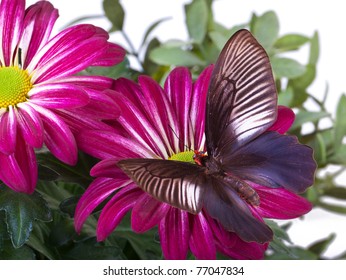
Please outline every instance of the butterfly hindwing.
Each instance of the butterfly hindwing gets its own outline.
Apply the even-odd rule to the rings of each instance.
[[[275,122],[277,114],[277,94],[271,67],[268,56],[263,48],[247,30],[240,30],[227,42],[216,63],[213,71],[208,91],[206,114],[206,134],[208,154],[215,157],[226,156],[241,146],[255,138],[262,133]]]
[[[160,201],[167,203],[173,206],[191,213],[195,214],[201,211],[202,207],[202,198],[204,193],[206,180],[205,172],[205,168],[194,164],[179,161],[155,159],[140,158],[138,159],[128,159],[119,161],[118,166],[142,189]]]
[[[237,192],[233,189],[232,184],[233,183],[231,178],[223,179],[212,176],[208,178],[209,184],[213,186],[212,188],[207,188],[204,198],[204,207],[208,214],[220,222],[226,230],[234,232],[243,240],[247,242],[256,242],[263,243],[271,241],[273,237],[273,231],[263,222],[262,222],[253,216],[246,202],[240,198]]]

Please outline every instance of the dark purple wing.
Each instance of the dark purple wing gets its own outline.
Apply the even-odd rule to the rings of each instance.
[[[213,188],[207,188],[204,197],[204,207],[208,214],[220,222],[226,230],[234,232],[243,240],[247,242],[254,242],[263,243],[271,241],[273,237],[273,232],[267,225],[254,217],[251,212],[246,202],[242,199],[239,196],[232,186],[234,183],[231,178],[219,178],[210,176],[208,179],[213,186]]]
[[[312,185],[314,180],[314,175],[316,168],[316,163],[313,158],[313,150],[308,146],[300,144],[295,136],[282,135],[273,131],[269,131],[264,133],[259,137],[235,151],[231,157],[223,158],[223,167],[225,171],[235,175],[239,178],[245,180],[249,180],[256,183],[270,187],[277,187],[281,186],[296,193],[304,192],[306,188]]]
[[[158,200],[169,204],[180,209],[185,210],[193,214],[200,212],[202,208],[202,199],[206,184],[205,168],[198,165],[180,161],[153,159],[126,159],[118,162],[119,167],[142,189]]]
[[[247,30],[240,30],[229,39],[221,53],[215,65],[209,87],[207,99],[206,120],[206,134],[208,155],[216,158],[228,155],[238,148],[252,140],[265,131],[275,122],[277,114],[277,93],[268,56],[263,48]]]

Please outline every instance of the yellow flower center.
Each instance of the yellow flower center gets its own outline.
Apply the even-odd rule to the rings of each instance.
[[[183,161],[184,162],[195,163],[193,158],[194,154],[194,151],[185,151],[183,152],[179,152],[181,153],[173,154],[170,158],[169,156],[169,160]]]
[[[17,66],[10,67],[0,67],[0,108],[7,108],[11,105],[14,106],[19,103],[26,101],[28,97],[28,93],[33,86],[30,80],[30,77],[27,71],[22,69]]]

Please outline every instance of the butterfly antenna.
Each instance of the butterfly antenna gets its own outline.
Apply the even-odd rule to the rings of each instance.
[[[22,50],[20,47],[18,50],[18,64],[21,69],[22,67]]]
[[[180,143],[183,143],[183,141],[181,139],[176,133],[173,128],[169,125],[168,124],[169,127],[172,131],[175,136],[176,136]],[[189,150],[190,152],[191,148],[189,148],[185,143],[184,146],[187,150]]]

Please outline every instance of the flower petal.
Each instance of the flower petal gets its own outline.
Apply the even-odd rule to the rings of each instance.
[[[199,77],[193,85],[192,98],[191,103],[190,114],[192,129],[193,134],[189,137],[194,139],[194,148],[196,149],[200,148],[204,146],[205,134],[204,135],[205,123],[205,117],[207,93],[209,85],[211,74],[214,66],[209,66],[201,73]]]
[[[105,131],[87,130],[89,131],[84,131],[77,135],[76,136],[77,143],[79,148],[85,152],[97,158],[103,159],[108,158],[118,158],[116,159],[125,158],[152,157],[154,156],[151,153],[147,151],[138,143],[126,137],[117,134],[112,131]]]
[[[74,218],[75,228],[77,232],[80,232],[83,225],[85,221],[95,208],[111,194],[116,190],[124,186],[125,183],[124,180],[117,180],[110,178],[97,178],[91,183],[79,201],[76,207]],[[126,182],[130,181],[127,178]]]
[[[107,40],[108,36],[107,32],[101,30],[101,29],[91,25],[81,24],[82,25],[73,26],[64,30],[52,39],[42,48],[39,51],[28,66],[28,72],[34,72],[32,79],[33,83],[38,83],[49,80],[49,79],[62,77],[74,74],[86,68],[94,63],[99,59],[106,55],[109,47]]]
[[[23,21],[25,9],[25,0],[2,0],[0,4],[0,40],[1,44],[0,51],[0,66],[11,66],[14,58],[14,53],[16,49],[18,42],[22,33],[23,25]]]
[[[37,180],[38,172],[37,164],[34,150],[26,144],[24,140],[19,137],[17,139],[17,144],[15,153],[8,156],[0,153],[0,179],[7,185],[15,191],[22,192],[30,194],[34,191],[36,184]]]
[[[188,213],[186,211],[182,211],[176,208],[171,207],[165,218],[161,222],[159,225],[159,233],[161,245],[164,257],[167,259],[174,259],[172,260],[185,259],[188,253],[190,234],[190,229]]]
[[[119,168],[118,168],[117,164],[119,160],[114,158],[109,158],[101,161],[94,166],[92,168],[90,171],[90,175],[94,177],[102,177],[118,179],[123,180],[128,180],[128,176]]]
[[[121,47],[120,46],[113,43],[108,43],[108,48],[104,54],[100,59],[90,65],[95,66],[111,66],[119,63],[122,62],[126,54],[126,50]]]
[[[143,193],[141,189],[134,185],[129,185],[129,186],[122,188],[106,205],[103,209],[100,216],[98,221],[97,232],[97,240],[101,241],[105,240],[110,233],[118,226],[122,219],[129,210],[133,208],[137,200]]]
[[[268,243],[264,244],[260,244],[255,242],[251,242],[249,243],[242,240],[236,235],[234,233],[235,242],[233,246],[231,247],[224,247],[223,244],[218,244],[218,250],[222,253],[234,259],[243,260],[254,260],[263,259],[264,257],[264,253],[268,247]]]
[[[190,105],[192,93],[192,80],[191,75],[188,69],[184,67],[177,67],[170,73],[165,82],[164,88],[168,95],[173,107],[173,110],[176,112],[179,123],[179,131],[176,131],[176,134],[181,138],[180,145],[180,150],[183,151],[185,147],[184,148],[184,143],[191,145],[189,137],[190,134],[189,129],[191,129],[190,120]]]
[[[191,215],[193,220],[192,225],[192,231],[190,241],[190,248],[192,252],[196,257],[198,259],[216,259],[216,247],[215,247],[213,234],[207,220],[201,212],[197,215]]]
[[[282,188],[277,188],[275,189],[257,185],[255,184],[251,184],[256,191],[260,198],[260,206],[255,207],[255,211],[259,213],[262,217],[266,218],[283,219],[289,219],[296,218],[307,213],[312,209],[312,205],[309,201],[302,197]]]
[[[43,144],[43,125],[38,113],[30,106],[25,103],[17,104],[18,108],[17,112],[18,124],[20,128],[22,134],[26,142],[31,146],[35,148],[41,148]]]
[[[137,200],[135,205],[132,210],[131,219],[132,228],[135,232],[140,233],[144,232],[159,224],[161,220],[165,217],[170,208],[170,206],[155,199],[151,196],[146,193],[142,193],[144,194]]]
[[[0,118],[0,152],[1,152],[8,155],[14,152],[15,150],[16,145],[17,129],[17,119],[15,113],[15,109],[13,109],[13,106],[9,106],[9,111],[3,114]]]
[[[62,120],[62,119],[55,114],[51,111],[37,105],[30,103],[29,105],[35,109],[40,115],[43,124],[44,130],[44,142],[47,147],[54,156],[65,163],[72,165],[76,164],[77,160],[77,147],[74,136],[69,128]]]
[[[46,1],[40,1],[27,8],[26,11],[24,21],[24,28],[23,32],[19,46],[22,50],[23,69],[25,69],[28,65],[37,52],[48,40],[54,25],[58,17],[58,10],[54,8],[50,2]]]
[[[74,108],[84,106],[89,103],[89,97],[87,93],[81,88],[77,86],[70,84],[46,84],[34,87],[33,89],[29,91],[30,102],[45,108],[62,109],[70,108]]]
[[[276,131],[281,134],[283,134],[287,132],[293,123],[295,119],[295,115],[293,111],[289,108],[284,106],[278,106],[278,113],[276,122],[267,130],[272,131]]]

